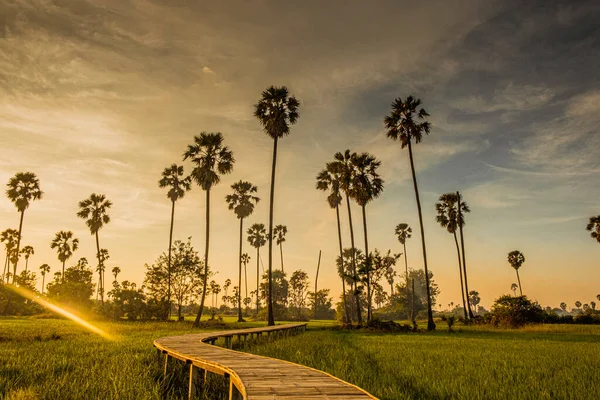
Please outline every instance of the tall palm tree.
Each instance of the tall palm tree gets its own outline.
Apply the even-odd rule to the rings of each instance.
[[[461,257],[457,234],[458,224],[457,196],[454,192],[442,194],[439,198],[439,202],[435,206],[437,214],[436,220],[442,228],[444,228],[453,235],[455,242],[458,260],[458,265],[460,278],[461,292],[464,316],[465,320],[469,318],[469,314],[467,312],[467,302],[470,300],[465,301],[465,292],[463,280],[463,275]],[[469,212],[468,206],[463,212]],[[463,202],[463,209],[466,205]]]
[[[468,205],[463,201],[460,192],[457,191],[456,193],[458,216],[458,226],[460,235],[461,247],[462,259],[462,263],[464,278],[465,289],[465,293],[470,293],[468,283],[468,278],[466,262],[466,255],[464,241],[464,235],[463,230],[465,223],[464,218],[464,214],[470,212]],[[470,319],[474,318],[471,305],[471,299],[467,294],[467,306]]]
[[[104,249],[100,249],[100,253],[99,258],[100,262],[98,267],[97,270],[99,273],[102,281],[101,284],[104,291],[105,285],[105,280],[106,262],[110,257],[109,253],[107,249],[103,248]]]
[[[512,283],[511,286],[511,290],[513,291],[513,295],[516,296],[516,291],[519,287],[516,283]]]
[[[249,182],[240,180],[232,185],[233,193],[226,196],[226,201],[228,204],[230,210],[233,210],[240,222],[239,231],[239,250],[238,265],[239,269],[238,284],[238,322],[244,322],[242,315],[241,299],[242,277],[243,247],[243,220],[252,214],[255,206],[261,199],[254,195],[257,191],[257,187]]]
[[[20,254],[23,254],[26,262],[25,272],[26,271],[28,270],[28,263],[30,256],[35,254],[35,251],[33,247],[29,245],[25,246],[24,246],[22,250],[21,249]]]
[[[357,314],[357,320],[358,324],[362,324],[362,315],[360,303],[360,293],[356,286],[356,282],[358,282],[358,272],[356,267],[356,249],[354,239],[354,234],[351,209],[350,204],[350,194],[353,189],[354,171],[352,164],[352,159],[355,153],[351,153],[348,148],[344,153],[339,152],[334,155],[334,169],[340,173],[340,189],[344,192],[347,205],[350,232],[351,248],[355,250],[351,252],[351,264],[353,276],[353,280],[355,288],[354,292]]]
[[[366,258],[365,262],[367,290],[367,321],[371,321],[372,317],[371,282],[370,276],[371,268],[371,256],[369,252],[366,213],[366,205],[380,195],[383,190],[383,181],[377,171],[382,163],[369,153],[363,153],[359,155],[355,153],[352,159],[352,165],[355,171],[351,193],[351,197],[361,206],[362,212],[365,252]]]
[[[280,248],[281,269],[283,273],[284,271],[284,265],[283,258],[282,243],[286,241],[285,237],[287,233],[287,226],[283,225],[277,225],[274,227],[273,234],[275,238],[276,242],[276,243]]]
[[[254,223],[247,231],[248,236],[247,239],[251,246],[255,247],[257,253],[256,260],[257,264],[256,273],[257,292],[256,301],[256,313],[258,316],[259,306],[259,300],[260,280],[259,282],[260,273],[259,269],[260,265],[260,248],[266,244],[267,238],[267,233],[264,224],[260,223]]]
[[[409,279],[407,259],[406,244],[407,239],[412,238],[412,228],[406,223],[399,223],[395,229],[395,233],[398,240],[403,246],[403,252],[405,260],[405,273],[406,285],[407,293],[409,290]],[[407,311],[410,307],[411,311],[411,316],[415,315],[414,314],[414,310],[411,306],[411,298],[414,298],[414,291],[411,297],[407,296]]]
[[[169,316],[170,318],[171,302],[171,259],[174,221],[175,203],[179,199],[183,198],[186,192],[191,190],[191,177],[184,177],[184,168],[173,163],[171,166],[164,169],[159,184],[159,188],[168,188],[167,196],[171,201],[172,205],[171,210],[171,215],[168,252],[168,280],[167,300],[169,311]]]
[[[58,256],[59,261],[62,262],[62,281],[64,284],[65,263],[73,254],[78,248],[79,241],[76,237],[75,239],[72,231],[59,231],[55,236],[51,243],[50,247],[53,249],[56,249]]]
[[[244,266],[244,272],[245,292],[245,298],[248,298],[248,286],[247,269],[247,265],[250,261],[250,257],[247,253],[243,253],[241,257],[241,261]],[[248,303],[247,308],[249,305]]]
[[[525,262],[525,258],[523,254],[519,251],[515,250],[508,253],[508,261],[511,266],[515,269],[517,276],[518,280],[518,284],[520,292],[520,295],[523,296],[521,284],[519,274],[519,269],[524,262]]]
[[[5,264],[3,272],[3,279],[7,284],[9,283],[10,269],[10,263],[14,257],[13,254],[15,250],[17,243],[19,234],[17,230],[9,228],[3,231],[0,235],[0,242],[5,243],[5,249],[6,253]]]
[[[591,232],[590,234],[592,238],[593,238],[598,242],[600,243],[600,215],[592,217],[590,217],[588,225],[586,226],[586,230]]]
[[[203,287],[200,307],[194,323],[194,327],[198,327],[202,316],[207,289],[209,245],[210,233],[210,193],[212,188],[220,182],[221,176],[232,172],[234,161],[233,154],[228,147],[224,145],[224,139],[221,133],[212,133],[202,132],[194,137],[194,143],[188,146],[183,158],[185,160],[190,159],[194,165],[191,177],[206,193],[206,222],[205,243],[204,266]]]
[[[121,271],[120,267],[116,266],[112,268],[112,273],[114,277],[115,283],[117,280],[118,275]]]
[[[385,117],[384,121],[387,131],[387,136],[392,139],[400,141],[402,148],[408,147],[409,155],[419,219],[421,233],[424,268],[426,282],[427,302],[428,324],[428,330],[435,330],[435,324],[433,320],[431,294],[427,262],[425,238],[422,213],[412,151],[412,141],[414,140],[416,144],[420,143],[424,134],[429,134],[430,130],[430,123],[424,119],[429,115],[423,108],[419,108],[421,104],[421,100],[409,95],[404,102],[400,97],[395,99],[391,106],[392,110],[390,115]]]
[[[42,292],[41,290],[42,295],[44,294],[45,284],[45,275],[50,272],[50,266],[47,264],[43,264],[39,267],[42,278]]]
[[[102,273],[103,269],[101,258],[101,256],[98,231],[110,222],[110,217],[107,211],[112,207],[112,202],[107,199],[105,195],[101,194],[92,193],[90,197],[79,202],[79,209],[77,216],[85,220],[86,224],[90,231],[91,235],[95,235],[97,253],[99,280],[99,291],[101,295],[101,301],[104,305],[104,294],[103,277]]]
[[[336,163],[327,163],[325,168],[317,176],[316,188],[319,190],[325,191],[329,190],[329,194],[327,197],[327,201],[330,207],[336,211],[337,227],[340,256],[340,260],[343,260],[343,251],[339,207],[342,201],[341,190],[341,182],[342,176],[339,167]],[[343,292],[342,300],[345,313],[345,322],[351,323],[351,319],[348,307],[346,303],[346,298],[345,279],[343,273],[341,276]]]
[[[19,172],[8,181],[6,193],[9,200],[14,203],[19,213],[21,214],[16,247],[16,255],[13,270],[13,282],[14,284],[17,273],[17,269],[21,243],[24,214],[25,211],[33,201],[41,199],[43,195],[39,180],[35,174],[30,172]]]
[[[276,164],[277,154],[277,144],[279,139],[290,134],[290,126],[296,123],[299,117],[298,110],[300,103],[294,96],[290,95],[287,87],[283,86],[279,87],[271,86],[261,93],[261,98],[254,107],[255,109],[254,115],[260,122],[266,134],[274,141],[272,165],[271,177],[268,236],[269,244],[268,281],[269,288],[267,301],[268,305],[268,325],[271,326],[275,324],[274,320],[272,294],[272,253],[273,231],[273,218]]]

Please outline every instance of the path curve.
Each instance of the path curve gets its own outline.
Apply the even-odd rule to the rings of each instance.
[[[284,336],[305,330],[306,323],[245,329],[203,333],[166,337],[155,340],[153,344],[165,357],[165,374],[169,364],[169,358],[179,359],[189,365],[189,396],[194,399],[197,381],[206,378],[206,371],[229,377],[230,387],[229,394],[230,400],[235,396],[234,386],[242,399],[257,400],[277,399],[281,398],[298,400],[321,399],[377,399],[375,397],[358,387],[319,370],[277,359],[231,350],[234,336],[239,342],[254,338]],[[215,341],[220,338],[225,338],[226,348],[215,346]],[[203,375],[197,369],[205,370]]]

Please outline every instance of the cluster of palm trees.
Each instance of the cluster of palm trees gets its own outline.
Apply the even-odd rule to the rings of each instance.
[[[192,182],[196,183],[205,193],[206,199],[204,269],[203,287],[199,310],[193,325],[198,326],[203,313],[207,289],[207,282],[209,274],[210,212],[211,189],[219,183],[222,176],[232,172],[235,161],[232,151],[224,144],[224,136],[218,132],[213,133],[203,132],[194,137],[194,141],[183,154],[183,160],[190,160],[194,168],[188,177],[184,176],[183,167],[175,164],[164,170],[158,186],[169,189],[168,196],[172,203],[170,236],[169,241],[169,254],[171,250],[175,202],[184,196],[185,192],[190,191]],[[273,232],[273,214],[277,152],[278,141],[290,133],[290,126],[297,122],[299,116],[298,111],[300,103],[294,96],[290,95],[287,88],[271,86],[263,92],[260,99],[254,107],[254,115],[259,121],[267,135],[272,138],[274,143],[273,152],[269,213],[269,226],[265,241],[269,242],[269,253],[268,272],[269,288],[267,296],[268,324],[274,326],[274,316],[272,306],[272,244],[274,237],[280,247],[281,256],[283,264],[283,251],[281,246],[285,238],[286,229]],[[255,194],[258,188],[251,183],[243,180],[232,185],[233,193],[225,197],[229,207],[240,221],[239,270],[239,288],[241,288],[241,278],[243,247],[243,220],[251,215],[259,199]],[[168,300],[170,304],[170,279],[171,259],[169,255],[169,283]],[[241,290],[238,290],[238,300],[241,305]],[[243,321],[240,308],[238,319]],[[259,242],[251,241],[253,246]]]

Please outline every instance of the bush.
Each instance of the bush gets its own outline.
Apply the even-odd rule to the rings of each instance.
[[[505,295],[495,300],[491,313],[491,324],[495,326],[510,327],[515,328],[520,327],[526,324],[544,322],[544,313],[538,302],[532,302],[524,296],[513,297],[509,295]]]

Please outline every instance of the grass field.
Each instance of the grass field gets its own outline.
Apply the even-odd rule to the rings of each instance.
[[[249,351],[305,364],[328,372],[364,388],[382,399],[411,398],[521,398],[532,399],[553,398],[598,399],[600,362],[600,326],[538,326],[515,331],[492,330],[488,328],[461,328],[455,333],[382,334],[363,332],[330,331],[328,322],[314,322],[305,334],[251,347]],[[165,387],[160,384],[162,371],[151,343],[157,337],[195,332],[188,323],[106,323],[96,324],[117,338],[111,342],[63,319],[0,319],[0,399],[160,399],[165,393]],[[237,324],[226,318],[227,328],[257,326],[261,323]],[[172,389],[165,398],[183,398],[182,393]]]

